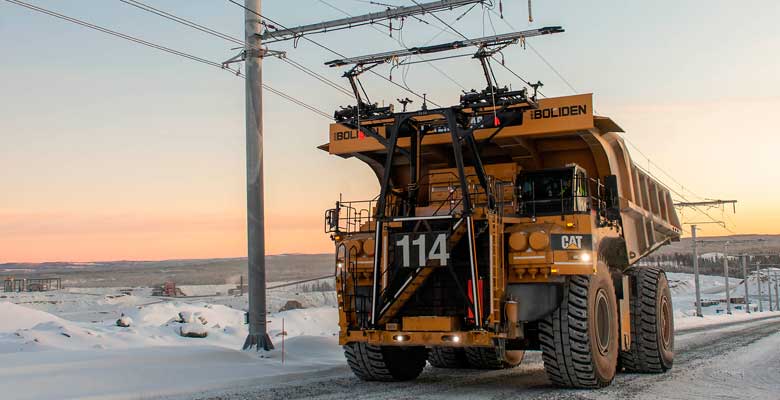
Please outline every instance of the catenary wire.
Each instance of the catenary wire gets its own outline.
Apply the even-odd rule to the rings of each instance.
[[[438,107],[442,107],[440,105],[425,96],[420,94],[415,91],[389,79],[373,70],[369,70],[369,72],[408,92],[421,99],[425,99],[430,103]],[[229,2],[270,22],[275,25],[287,30],[285,26],[274,20],[255,11],[248,8],[234,0],[226,0]],[[345,55],[314,40],[303,34],[302,38],[307,41],[342,58],[346,58]]]
[[[124,3],[157,15],[219,38],[244,46],[246,45],[245,41],[223,33],[165,11],[136,0],[118,0]],[[284,62],[329,86],[350,97],[353,96],[352,92],[344,87],[335,82],[286,56],[279,58]]]
[[[7,2],[44,14],[94,30],[139,44],[207,65],[229,71],[245,79],[245,76],[238,71],[225,67],[220,63],[167,47],[97,25],[62,14],[28,3],[18,0],[6,0]],[[329,119],[333,119],[331,115],[319,109],[293,97],[288,94],[264,84],[263,88],[291,102]]]

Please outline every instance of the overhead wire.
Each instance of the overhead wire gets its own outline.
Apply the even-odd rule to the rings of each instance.
[[[246,45],[245,41],[194,22],[171,13],[154,7],[137,0],[118,0],[121,2],[160,16],[216,37],[244,46]],[[279,57],[282,61],[346,95],[352,97],[353,95],[351,91],[296,61],[287,56],[283,57]]]
[[[701,199],[702,197],[689,189],[667,171],[661,167],[642,151],[630,140],[623,134],[623,139],[647,161],[649,166],[653,166],[664,175],[679,186],[681,190]],[[526,44],[555,75],[575,94],[578,92],[568,79],[566,79],[560,71],[551,63],[531,44],[526,42]],[[695,210],[704,215],[714,222],[719,222],[713,217],[699,207],[694,207]],[[660,182],[664,182],[662,180],[650,172],[650,171],[640,167],[640,169]],[[685,196],[673,189],[668,185],[665,186],[673,191],[685,201],[690,202]],[[502,20],[511,30],[516,30],[514,26],[508,21],[502,18]],[[724,226],[725,230],[734,233],[734,231]],[[495,10],[488,10],[495,14]],[[735,225],[732,220],[732,225]]]
[[[224,70],[230,71],[232,73],[245,79],[245,76],[241,72],[228,67],[224,67],[221,63],[210,60],[168,47],[113,30],[88,22],[75,18],[38,6],[19,0],[4,0],[10,3],[44,14],[94,30],[132,42],[161,51]],[[263,88],[293,103],[332,120],[331,115],[292,96],[282,91],[263,84]]]
[[[439,104],[422,95],[415,91],[389,79],[373,70],[369,70],[369,72],[412,94],[417,97],[426,101],[438,107],[442,107]],[[234,0],[226,0],[229,2],[261,18],[266,20],[283,29],[289,29],[273,19],[263,15],[254,10],[252,10],[239,3]],[[300,37],[309,42],[342,58],[346,58],[347,57],[343,54],[308,37],[306,34]]]

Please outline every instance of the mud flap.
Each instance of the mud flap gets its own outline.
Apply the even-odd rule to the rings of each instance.
[[[630,279],[628,275],[622,275],[622,297],[619,301],[620,327],[621,341],[621,351],[629,351],[631,346],[630,317]]]

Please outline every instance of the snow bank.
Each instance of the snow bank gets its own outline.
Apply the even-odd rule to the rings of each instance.
[[[51,314],[7,302],[0,302],[0,332],[12,332],[21,329],[26,329],[45,322],[63,322],[65,321]]]
[[[0,353],[57,350],[88,350],[92,349],[107,350],[131,349],[155,346],[190,346],[194,339],[198,344],[235,349],[240,349],[248,333],[247,327],[244,323],[244,312],[226,306],[203,303],[191,303],[165,302],[129,309],[124,314],[132,323],[129,328],[117,327],[115,319],[100,323],[82,323],[65,320],[48,313],[9,303],[0,303]],[[318,308],[286,311],[269,316],[269,333],[272,337],[281,336],[283,318],[287,339],[300,336],[335,336],[338,329],[338,315],[335,307]],[[207,335],[205,339],[182,337],[182,334]]]

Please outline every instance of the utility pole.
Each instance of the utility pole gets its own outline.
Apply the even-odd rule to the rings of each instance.
[[[759,312],[763,312],[762,291],[760,276],[760,264],[756,264],[756,274],[758,290],[758,292]]]
[[[728,247],[728,240],[724,244],[724,254],[723,261],[725,282],[726,300],[726,304],[727,314],[732,314],[731,309],[730,292],[729,277],[728,252],[727,253]]]
[[[776,302],[776,306],[775,310],[780,311],[780,286],[778,283],[777,275],[773,273],[775,286]]]
[[[747,271],[748,257],[747,255],[741,255],[742,263],[742,268],[744,280],[744,287],[745,299],[746,313],[751,313],[750,306],[749,294],[748,275]]]
[[[280,55],[282,52],[261,49],[261,40],[273,42],[298,39],[308,33],[320,33],[341,28],[349,28],[390,19],[399,19],[416,15],[479,3],[484,0],[442,0],[405,7],[397,7],[381,12],[290,28],[280,26],[281,30],[274,28],[262,33],[261,0],[245,0],[245,49],[241,54],[223,62],[223,66],[233,62],[245,61],[246,89],[246,151],[247,185],[248,275],[249,309],[248,313],[249,333],[243,346],[245,350],[254,347],[258,349],[270,350],[274,347],[267,333],[265,273],[263,170],[262,76],[261,71],[262,58],[267,55]]]
[[[766,289],[768,294],[769,292],[769,310],[770,312],[775,310],[775,307],[773,303],[772,305],[772,275],[770,275],[769,270],[767,267],[766,274]]]
[[[703,317],[702,311],[700,289],[699,267],[698,258],[698,252],[696,234],[697,229],[697,225],[693,224],[695,225],[691,225],[692,244],[693,258],[693,265],[695,280],[696,307],[696,316]]]
[[[267,331],[265,264],[264,217],[263,158],[262,78],[262,52],[260,40],[261,26],[261,0],[245,0],[245,37],[246,47],[244,51],[246,77],[245,82],[246,152],[248,256],[248,273],[249,307],[248,313],[249,333],[243,346],[244,350],[254,348],[268,351],[274,348]]]

